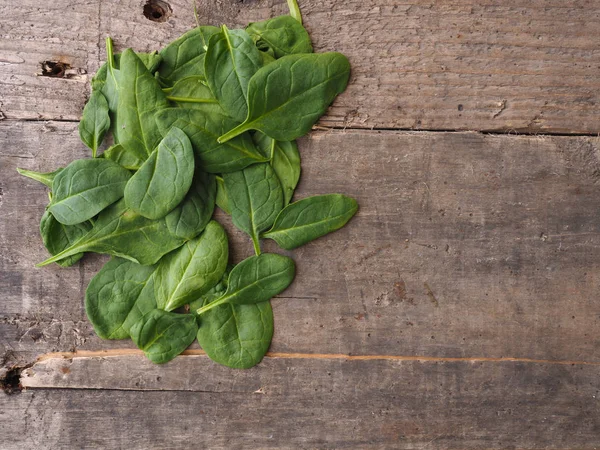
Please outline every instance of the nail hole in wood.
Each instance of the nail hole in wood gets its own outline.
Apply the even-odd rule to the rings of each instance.
[[[42,61],[41,64],[42,71],[41,75],[44,76],[60,78],[64,78],[68,69],[70,69],[70,65],[59,61]]]
[[[146,18],[154,22],[163,22],[167,21],[171,14],[172,10],[169,4],[164,1],[160,0],[148,0],[143,8],[143,13]]]

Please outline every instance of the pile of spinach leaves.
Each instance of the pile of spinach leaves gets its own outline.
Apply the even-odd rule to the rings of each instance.
[[[80,138],[91,150],[93,158],[76,160],[48,174],[19,169],[20,173],[50,187],[50,201],[40,223],[41,238],[52,256],[37,266],[55,263],[67,267],[77,262],[86,251],[113,255],[93,279],[86,290],[85,308],[96,332],[102,339],[132,339],[151,361],[164,364],[182,352],[196,339],[212,360],[233,368],[247,368],[259,363],[268,350],[273,333],[273,314],[269,300],[287,288],[295,277],[295,263],[290,257],[272,253],[261,253],[260,238],[272,239],[283,249],[290,250],[340,228],[357,212],[357,201],[338,193],[292,200],[300,175],[300,156],[295,140],[307,133],[340,92],[345,90],[351,70],[347,58],[338,52],[315,54],[295,1],[289,0],[291,14],[248,25],[245,29],[230,30],[226,27],[197,26],[156,53],[137,53],[130,49],[114,55],[111,38],[107,38],[107,61],[92,79],[92,91],[79,126]],[[230,266],[228,239],[223,227],[212,218],[215,204],[231,216],[234,224],[251,238],[256,255]],[[106,133],[111,133],[114,144],[98,154]]]

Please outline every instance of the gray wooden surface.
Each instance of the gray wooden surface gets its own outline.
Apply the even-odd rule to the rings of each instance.
[[[213,364],[196,345],[168,365],[156,366],[144,360],[130,342],[103,341],[95,336],[82,308],[85,286],[107,257],[87,256],[75,268],[32,267],[46,256],[37,228],[46,203],[46,188],[17,174],[15,167],[46,171],[89,153],[77,138],[77,121],[88,92],[89,78],[103,59],[103,36],[111,33],[118,48],[132,47],[140,51],[158,48],[194,24],[189,1],[169,1],[173,11],[166,23],[152,23],[142,15],[143,1],[55,1],[48,3],[0,0],[0,376],[7,392],[20,383],[26,390],[0,395],[0,449],[45,448],[596,448],[600,446],[599,390],[600,206],[600,141],[598,131],[599,5],[595,2],[515,1],[491,2],[299,1],[318,51],[337,50],[349,55],[354,69],[351,84],[311,135],[300,141],[304,172],[297,197],[339,191],[358,198],[361,210],[346,228],[288,254],[297,259],[298,271],[295,283],[274,302],[276,329],[270,353],[260,365],[248,371],[235,371]],[[200,19],[208,23],[235,25],[285,12],[285,1],[198,1]],[[222,216],[239,260],[253,252],[250,243]],[[64,78],[38,76],[41,61],[61,61],[70,65]],[[486,131],[521,130],[530,135],[480,133]],[[585,134],[581,136],[552,136],[548,133]]]

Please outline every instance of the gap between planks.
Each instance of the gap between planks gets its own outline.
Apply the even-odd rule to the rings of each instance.
[[[442,357],[387,355],[357,355],[335,354],[290,353],[280,352],[267,352],[266,358],[295,359],[312,359],[358,361],[379,360],[400,361],[437,362],[498,363],[505,363],[509,362],[516,363],[563,365],[571,365],[600,366],[600,362],[576,360],[556,360],[510,357]],[[35,363],[52,359],[74,359],[78,358],[143,356],[143,351],[136,349],[109,349],[96,351],[84,350],[69,352],[53,352],[41,355],[37,359]],[[197,349],[184,351],[180,356],[184,357],[195,356],[207,356],[205,351]]]

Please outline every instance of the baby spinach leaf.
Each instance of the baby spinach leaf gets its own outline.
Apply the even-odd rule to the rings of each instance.
[[[231,214],[231,211],[229,207],[229,203],[223,178],[221,177],[216,177],[217,184],[216,197],[216,205],[227,214]]]
[[[131,326],[137,322],[144,314],[156,308],[156,301],[154,297],[153,275],[157,266],[145,266],[120,258],[111,258],[91,280],[86,290],[85,301],[85,307],[88,318],[92,324],[97,335],[103,339],[125,339],[129,337]]]
[[[297,0],[287,0],[288,7],[290,12],[290,16],[294,18],[296,20],[301,24],[302,24],[302,18],[300,10],[298,5]]]
[[[98,159],[83,159],[74,161],[56,175],[52,185],[53,199],[49,206],[49,210],[58,221],[66,225],[71,225],[83,222],[93,217],[105,208],[122,197],[125,186],[131,175],[129,171],[110,160],[96,158]]]
[[[260,237],[274,239],[282,249],[291,250],[315,239],[338,229],[345,225],[356,212],[358,208],[356,200],[340,194],[330,194],[305,198],[289,205],[279,213],[272,228]]]
[[[264,302],[285,290],[293,281],[295,274],[295,264],[291,258],[281,255],[270,253],[263,254],[247,258],[234,267],[229,276],[227,290],[220,298],[198,309],[196,314],[200,315],[220,305],[227,303],[237,305],[246,305]]]
[[[206,78],[199,76],[195,76],[185,78],[179,81],[171,88],[167,91],[167,99],[176,103],[181,107],[193,108],[196,104],[211,103],[218,103],[206,83]]]
[[[106,159],[110,160],[129,170],[137,171],[144,163],[146,159],[142,159],[135,154],[126,150],[121,144],[115,144],[103,152],[102,156]]]
[[[89,222],[84,222],[80,224],[70,225],[66,225],[59,223],[47,209],[40,220],[40,233],[44,244],[46,248],[51,255],[56,255],[67,248],[87,233],[92,227]],[[63,267],[68,267],[74,264],[81,259],[84,253],[79,253],[58,261],[56,263]]]
[[[346,57],[340,53],[330,52],[331,53],[290,55],[281,58],[257,71],[250,81],[248,87],[248,116],[245,122],[220,137],[218,141],[222,143],[246,131],[253,129],[258,130],[277,140],[284,141],[291,141],[307,133],[315,122],[321,117],[337,95],[345,90],[350,74],[350,66]]]
[[[274,58],[279,58],[291,54],[312,53],[313,50],[310,38],[307,32],[299,21],[288,15],[284,15],[266,20],[261,22],[251,23],[246,27],[246,31],[252,38],[256,44],[257,48],[263,51],[272,49]]]
[[[289,203],[299,180],[301,169],[300,156],[296,142],[277,141],[260,132],[256,132],[253,137],[254,141],[261,152],[270,158],[270,163],[278,177],[281,183],[284,195],[284,207]]]
[[[208,47],[208,43],[212,35],[219,32],[219,28],[211,26],[200,26],[187,32],[164,48],[160,53],[163,60],[158,72],[161,80],[166,86],[172,86],[179,80],[191,76],[203,75],[205,54]]]
[[[216,189],[215,175],[206,173],[197,167],[195,173],[192,185],[186,196],[180,204],[164,218],[169,232],[173,235],[187,240],[194,238],[202,232],[212,217],[215,205]]]
[[[171,108],[163,109],[156,114],[156,121],[161,132],[165,135],[172,126],[182,129],[189,138],[202,167],[206,172],[217,173],[235,171],[257,162],[265,161],[266,159],[256,148],[249,134],[243,134],[224,144],[220,144],[216,141],[220,133],[236,123],[220,110],[219,105],[203,105],[204,109]]]
[[[194,340],[198,328],[195,315],[187,314],[179,314],[163,311],[158,309],[154,309],[143,316],[132,326],[130,333],[133,341],[140,349],[144,351],[145,356],[153,362],[159,364],[165,363],[171,360],[184,351]]]
[[[127,150],[141,159],[146,159],[154,150],[162,138],[154,119],[155,112],[168,106],[168,102],[158,82],[150,73],[136,54],[130,48],[122,53],[120,60],[120,74],[118,82],[118,93],[119,101],[116,122],[119,143]]]
[[[83,110],[83,115],[78,127],[81,140],[91,149],[93,158],[96,158],[97,150],[103,139],[105,134],[110,129],[110,122],[108,102],[104,96],[100,91],[92,91],[90,98]]]
[[[259,51],[255,46],[250,36],[243,30],[229,30],[224,25],[220,32],[213,35],[210,39],[204,62],[204,71],[208,85],[214,95],[228,115],[240,122],[245,120],[248,110],[246,100],[247,88],[249,80],[262,65],[262,58]]]
[[[250,235],[253,242],[256,254],[261,254],[258,240],[260,232],[271,226],[283,206],[283,194],[280,182],[271,166],[267,162],[250,166],[240,171],[222,174],[227,192],[228,204],[231,210],[232,221],[238,228]]]
[[[109,254],[125,258],[143,265],[150,265],[156,263],[162,256],[183,244],[184,240],[169,233],[164,219],[154,220],[147,219],[133,212],[126,207],[124,199],[121,200],[107,208],[100,213],[91,230],[79,240],[63,251],[37,265],[38,267],[43,266],[75,254],[88,251]]]
[[[55,177],[63,169],[60,168],[52,172],[45,173],[32,171],[24,169],[16,168],[17,172],[23,176],[30,178],[43,184],[51,188],[52,188],[52,184]]]
[[[158,308],[168,311],[173,310],[196,299],[218,283],[226,269],[228,258],[228,240],[224,230],[216,221],[211,221],[201,235],[187,242],[183,246],[167,255],[161,260],[156,273],[155,294]]]
[[[194,172],[194,154],[190,141],[183,131],[177,128],[173,127],[162,140],[158,147],[141,167],[130,179],[126,185],[124,195],[127,206],[135,212],[150,219],[158,219],[163,217],[176,207],[183,200],[191,185]]]

